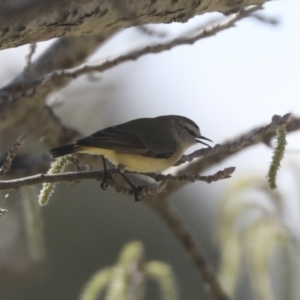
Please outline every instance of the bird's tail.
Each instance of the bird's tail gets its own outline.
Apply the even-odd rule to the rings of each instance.
[[[79,151],[80,146],[77,144],[70,144],[62,146],[61,146],[50,150],[49,152],[52,157],[55,158],[69,154]]]

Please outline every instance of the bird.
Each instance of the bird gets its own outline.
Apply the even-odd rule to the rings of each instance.
[[[117,169],[133,190],[135,198],[138,202],[137,190],[134,186],[123,173],[125,170],[140,173],[157,173],[165,170],[174,165],[182,156],[186,150],[197,143],[211,147],[201,140],[213,141],[201,135],[200,129],[196,123],[187,117],[176,115],[165,115],[152,118],[142,118],[136,119],[117,125],[105,128],[96,132],[73,143],[58,147],[50,150],[50,155],[54,158],[75,153],[85,153],[95,155],[101,155],[103,160],[104,172],[101,188],[104,189],[108,186],[104,183],[109,176],[106,169],[105,158],[109,160]]]

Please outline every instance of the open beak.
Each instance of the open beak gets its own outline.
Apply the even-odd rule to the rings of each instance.
[[[195,139],[197,143],[200,143],[205,145],[209,147],[211,147],[211,146],[199,140],[202,140],[200,139],[206,140],[211,142],[213,141],[203,136],[198,137],[200,138]]]

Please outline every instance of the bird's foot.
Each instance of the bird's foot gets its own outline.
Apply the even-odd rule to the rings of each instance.
[[[143,196],[138,195],[142,192],[144,187],[140,186],[136,187],[132,187],[132,189],[135,201],[137,202],[142,200],[145,197]]]

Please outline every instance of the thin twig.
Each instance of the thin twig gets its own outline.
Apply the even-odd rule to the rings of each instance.
[[[235,171],[235,167],[230,167],[224,169],[217,172],[213,175],[204,176],[198,175],[182,174],[184,175],[172,175],[170,174],[166,175],[158,174],[145,174],[143,175],[147,175],[157,181],[162,181],[167,182],[165,181],[170,181],[177,182],[175,181],[185,182],[206,181],[204,182],[210,183],[223,179],[225,179],[230,178],[232,173]]]
[[[12,146],[8,153],[7,157],[6,157],[0,170],[0,176],[2,176],[6,174],[10,169],[12,164],[12,162],[16,155],[19,148],[23,145],[26,140],[27,137],[26,134],[22,134]]]
[[[32,57],[36,50],[37,45],[35,42],[34,44],[30,44],[29,49],[30,49],[28,55],[26,55],[26,65],[24,69],[24,74],[28,74],[30,71],[32,64]]]
[[[45,153],[18,153],[14,159],[8,174],[5,175],[7,180],[9,176],[9,178],[14,178],[28,176],[40,173],[45,173],[48,171],[51,161],[51,159],[49,155]],[[4,152],[0,152],[0,165],[2,165],[7,156],[7,152],[2,151]]]
[[[235,139],[226,142],[222,145],[218,144],[214,147],[197,150],[189,155],[185,155],[175,164],[178,165],[190,161],[196,158],[202,157],[201,160],[197,160],[188,165],[184,170],[183,173],[193,174],[201,172],[207,168],[231,156],[241,150],[249,146],[252,146],[261,142],[269,143],[270,139],[275,135],[278,126],[282,125],[286,125],[287,131],[298,130],[300,127],[300,118],[291,118],[291,114],[289,113],[283,116],[273,115],[271,123],[266,126],[259,127],[244,134]]]
[[[184,155],[175,165],[177,166],[182,164],[186,162],[189,162],[196,158],[208,156],[215,155],[221,152],[236,152],[241,149],[242,149],[251,144],[255,144],[261,141],[261,137],[269,133],[273,132],[275,133],[279,125],[285,125],[289,122],[291,118],[291,114],[289,113],[283,116],[275,115],[272,118],[271,123],[265,126],[252,130],[229,142],[225,142],[223,145],[218,144],[213,147],[203,148],[192,153],[188,155]]]
[[[143,186],[139,192],[138,193],[138,198],[141,199],[146,196],[150,195],[154,196],[159,194],[163,192],[165,190],[167,183],[165,182],[161,182],[161,183],[155,186]],[[133,195],[134,193],[132,189],[124,186],[119,185],[118,183],[114,181],[110,181],[109,184],[107,181],[107,183],[115,188],[116,192],[121,193],[127,195]]]
[[[279,24],[279,20],[277,18],[273,17],[271,17],[264,15],[256,13],[257,14],[252,14],[251,17],[256,19],[261,22],[271,25],[277,25]]]
[[[201,39],[213,36],[222,31],[235,26],[235,23],[241,20],[250,15],[254,12],[263,8],[259,5],[250,8],[246,8],[241,10],[237,13],[231,15],[223,20],[220,21],[213,25],[207,26],[209,27],[202,26],[182,35],[179,37],[167,42],[161,43],[154,45],[149,45],[141,49],[134,50],[127,54],[121,55],[114,59],[108,60],[98,65],[84,65],[78,68],[70,70],[65,70],[54,72],[45,79],[44,83],[53,78],[55,80],[64,77],[70,77],[75,78],[81,75],[91,72],[102,72],[106,70],[110,69],[118,65],[127,61],[136,60],[141,57],[147,54],[153,54],[160,53],[181,45],[191,45],[200,40]]]
[[[31,128],[32,132],[37,136],[45,135],[45,130],[51,127],[55,122],[48,122],[56,116],[49,113],[48,107],[44,104],[48,95],[56,89],[64,86],[71,81],[67,79],[54,83],[50,86],[42,86],[44,76],[56,70],[75,67],[83,63],[101,44],[105,40],[113,34],[113,32],[96,35],[91,35],[74,38],[62,38],[53,43],[42,55],[31,64],[30,73],[30,78],[23,71],[11,81],[11,82],[0,89],[0,130],[3,130],[20,122],[24,122],[29,125],[34,124]],[[61,135],[65,133],[70,137],[70,132],[63,131],[63,126],[59,122],[55,131],[50,134],[52,142],[47,144],[54,147],[63,142],[70,142],[71,140],[66,141],[66,137]],[[41,87],[36,91],[37,85]],[[32,117],[27,115],[32,112]],[[54,136],[57,131],[59,136]],[[42,111],[46,109],[46,114]],[[36,79],[31,77],[36,76]]]
[[[160,38],[165,38],[167,35],[167,33],[163,31],[154,29],[149,27],[146,25],[140,25],[136,27],[137,29],[138,30],[145,34],[150,36],[154,36]]]

